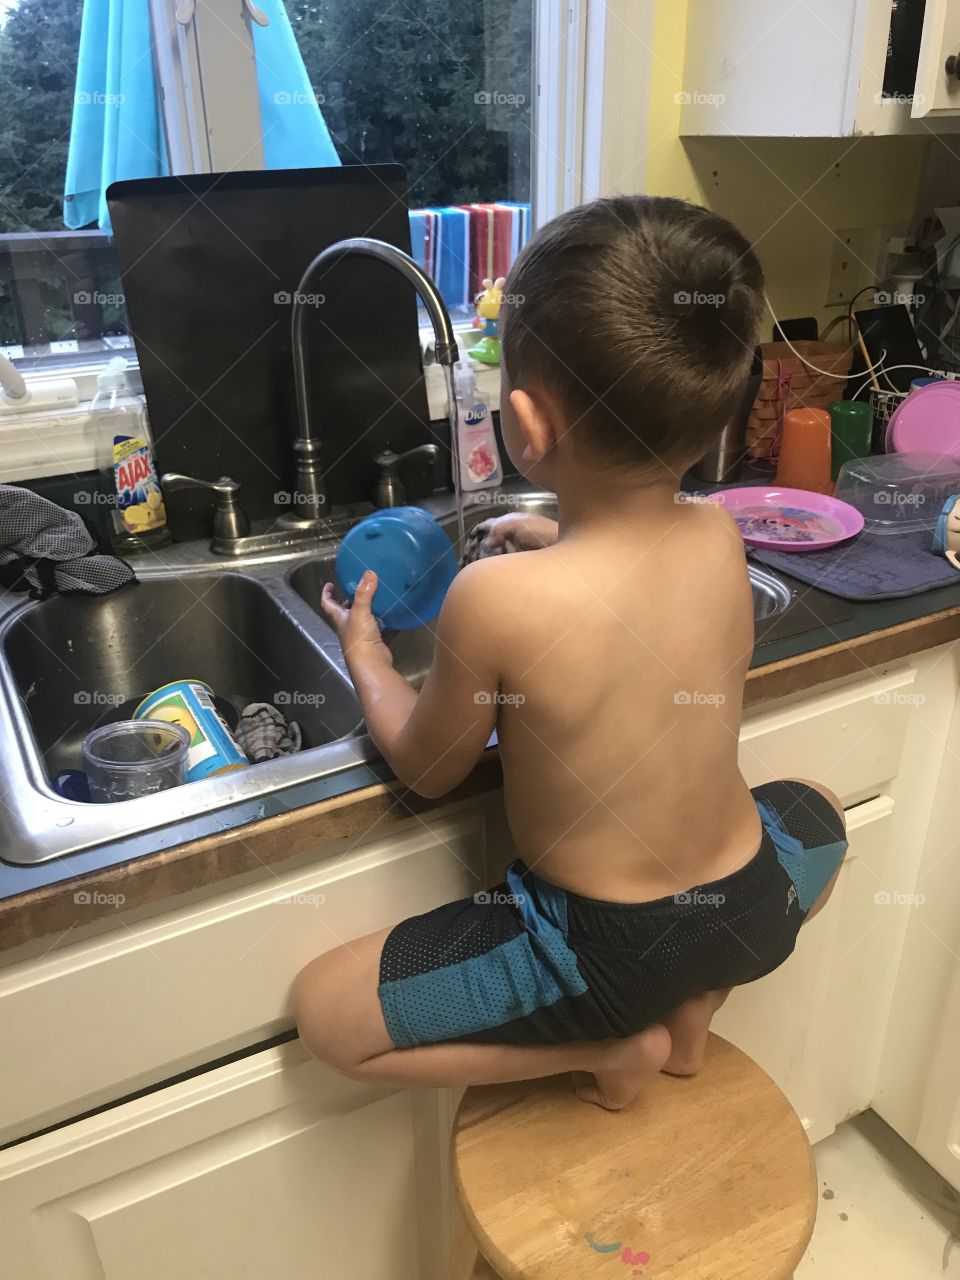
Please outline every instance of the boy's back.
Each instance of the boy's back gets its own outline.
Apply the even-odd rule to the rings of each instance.
[[[476,567],[485,573],[484,594],[500,603],[491,641],[502,656],[498,726],[508,818],[517,850],[527,865],[562,887],[597,898],[627,902],[674,895],[734,871],[755,854],[761,834],[757,810],[737,766],[742,689],[753,646],[753,612],[743,546],[734,523],[719,507],[662,499],[647,510],[642,493],[600,510],[592,522],[544,550],[488,559]]]

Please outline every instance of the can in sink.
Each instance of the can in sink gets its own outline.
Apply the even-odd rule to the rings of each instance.
[[[165,721],[181,725],[190,736],[187,764],[186,781],[191,782],[247,767],[249,762],[215,707],[212,687],[200,680],[179,680],[163,685],[140,702],[133,713],[133,718]]]

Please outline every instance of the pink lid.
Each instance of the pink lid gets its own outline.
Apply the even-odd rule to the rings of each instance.
[[[918,388],[907,396],[894,412],[889,422],[885,438],[885,448],[887,453],[913,453],[918,452],[960,458],[960,383],[953,381],[942,381]]]

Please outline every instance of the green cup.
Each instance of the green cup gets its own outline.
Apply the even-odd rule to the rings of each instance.
[[[831,423],[831,477],[835,481],[844,462],[870,456],[873,421],[873,411],[868,403],[856,401],[837,401],[829,407]]]

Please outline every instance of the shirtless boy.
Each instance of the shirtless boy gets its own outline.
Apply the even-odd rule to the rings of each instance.
[[[438,618],[436,659],[418,695],[395,670],[370,609],[377,581],[367,573],[349,610],[327,588],[323,604],[339,635],[370,734],[401,783],[427,797],[440,797],[466,778],[496,727],[509,823],[517,854],[497,889],[438,909],[321,954],[298,975],[293,996],[300,1035],[310,1052],[353,1078],[417,1086],[491,1083],[580,1071],[594,1078],[578,1090],[583,1099],[613,1109],[626,1105],[654,1072],[693,1073],[701,1063],[711,1017],[730,989],[776,969],[793,951],[799,928],[826,902],[846,848],[842,808],[828,790],[795,780],[748,789],[737,760],[743,686],[753,646],[753,611],[743,545],[734,522],[715,504],[678,501],[679,478],[711,446],[740,402],[761,320],[762,270],[748,242],[722,217],[677,200],[623,197],[599,201],[563,215],[542,229],[517,260],[505,288],[501,414],[510,459],[531,482],[558,495],[559,523],[514,514],[494,522],[493,539],[513,538],[527,553],[486,557],[458,574]]]

